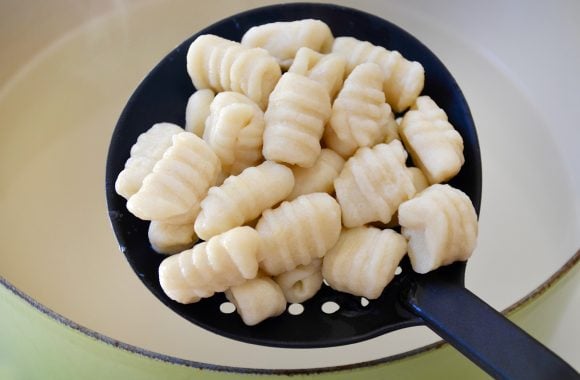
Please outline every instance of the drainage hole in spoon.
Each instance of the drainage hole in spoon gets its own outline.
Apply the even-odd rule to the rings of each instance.
[[[234,304],[230,302],[223,302],[219,307],[221,312],[224,314],[232,314],[234,311],[235,313],[236,308]]]
[[[340,305],[335,302],[331,301],[328,301],[323,304],[322,303],[321,309],[324,313],[329,314],[333,314],[339,310],[340,309]]]

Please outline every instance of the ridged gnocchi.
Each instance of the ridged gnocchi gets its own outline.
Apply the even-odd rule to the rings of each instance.
[[[361,226],[367,223],[376,222],[388,223],[400,204],[414,196],[415,188],[405,165],[407,154],[399,140],[394,140],[388,144],[379,144],[371,148],[365,147],[361,148],[348,160],[339,176],[335,181],[336,196],[342,210],[342,221],[344,226],[349,228]]]
[[[263,211],[272,207],[286,198],[293,188],[294,184],[294,177],[291,170],[286,166],[269,161],[266,161],[258,166],[248,168],[238,175],[228,177],[221,186],[210,188],[207,197],[201,201],[201,210],[195,222],[195,230],[199,237],[206,240],[213,236],[250,221],[260,216]]]
[[[332,112],[327,126],[326,126],[323,140],[327,146],[345,158],[352,156],[358,147],[372,146],[385,141],[389,132],[389,127],[393,128],[394,116],[390,107],[385,101],[385,96],[382,89],[383,83],[383,75],[379,66],[374,63],[364,63],[355,67],[345,81],[342,88],[332,106]]]
[[[246,167],[254,166],[262,160],[262,140],[265,124],[263,112],[256,103],[244,95],[236,92],[221,92],[215,97],[210,106],[210,113],[206,120],[206,124],[203,138],[214,151],[220,159],[223,172],[236,175],[243,171]]]
[[[420,96],[416,101],[412,108],[405,114],[399,127],[400,136],[416,166],[422,170],[431,184],[439,183],[447,181],[456,175],[460,170],[464,162],[463,149],[463,140],[461,136],[448,121],[446,113],[428,96]]]
[[[171,145],[173,136],[184,131],[182,128],[174,124],[165,122],[155,124],[145,132],[140,135],[130,151],[130,157],[125,164],[124,168],[119,174],[115,183],[115,189],[118,194],[128,199],[139,190],[142,185],[144,179],[153,169],[156,162],[160,160],[164,153]]]
[[[237,311],[246,325],[253,326],[270,317],[278,316],[284,312],[287,304],[281,289],[270,277],[258,277],[247,281],[237,286],[233,286],[225,292],[226,298],[235,305]]]
[[[202,138],[203,136],[206,120],[210,112],[210,106],[215,96],[214,92],[209,89],[202,89],[193,93],[189,98],[186,106],[185,117],[185,130],[193,133]]]
[[[266,108],[268,97],[281,75],[281,69],[275,59],[266,50],[259,48],[250,48],[243,46],[239,43],[206,33],[196,38],[189,47],[187,55],[187,71],[197,89],[209,88],[217,92],[226,91],[234,91],[242,93],[257,103],[262,109]]]
[[[131,196],[127,202],[127,209],[138,218],[145,220],[162,220],[188,213],[199,207],[199,203],[205,196],[210,186],[214,184],[220,170],[220,161],[213,151],[201,138],[190,132],[183,132],[172,136],[172,146],[166,150],[162,157],[155,165],[151,173],[146,176],[141,187],[138,192]]]
[[[374,300],[379,297],[388,283],[394,278],[396,269],[406,253],[407,243],[404,237],[392,230],[382,230],[372,227],[360,227],[356,228],[343,230],[336,245],[324,256],[322,268],[323,277],[333,289]]]
[[[430,185],[427,179],[420,169],[413,167],[408,167],[407,170],[411,178],[413,184],[417,193],[419,193]],[[382,227],[389,228],[394,228],[399,226],[398,215],[398,211],[393,214],[391,220],[387,223],[382,225]]]
[[[366,62],[373,62],[378,64],[382,69],[384,76],[383,88],[387,101],[395,112],[401,112],[410,107],[422,91],[424,84],[424,68],[420,63],[413,61],[409,61],[396,51],[390,51],[381,46],[376,46],[366,41],[361,41],[352,37],[337,37],[333,42],[332,52],[343,56],[347,61],[347,73],[349,73],[359,64]]]
[[[260,267],[266,274],[274,276],[293,269],[300,265],[307,265],[313,260],[322,257],[336,242],[341,231],[340,216],[340,207],[334,198],[325,193],[314,193],[303,195],[290,202],[285,201],[278,208],[264,211],[255,228],[262,240],[260,248]]]
[[[323,85],[327,90],[332,101],[343,85],[346,66],[346,60],[341,56],[337,54],[322,54],[306,47],[302,47],[297,52],[293,62],[288,71],[297,74],[303,75]]]
[[[245,226],[232,229],[207,241],[196,245],[191,249],[165,258],[159,266],[159,281],[163,290],[169,298],[181,303],[192,303],[211,296],[216,292],[222,292],[231,287],[241,284],[247,280],[255,278],[258,272],[258,262],[257,255],[260,242],[260,238],[256,231],[250,227]]]
[[[418,193],[429,187],[430,184],[429,184],[428,180],[424,174],[419,168],[415,167],[408,167],[407,170],[410,176],[416,191]]]
[[[340,155],[329,149],[322,149],[321,153],[313,166],[309,168],[304,168],[297,166],[290,167],[294,175],[295,183],[292,192],[288,195],[287,200],[292,200],[301,195],[319,192],[324,192],[330,194],[334,192],[334,181],[340,173],[344,165],[344,160]]]
[[[408,240],[408,254],[414,271],[418,273],[425,273],[456,261],[463,261],[468,259],[475,248],[478,231],[477,216],[472,203],[468,196],[460,190],[447,185],[437,184],[430,186],[412,199],[401,204],[399,208],[399,222],[402,228],[402,233]]]
[[[160,221],[151,221],[148,230],[148,236],[150,244],[155,251],[162,254],[175,254],[185,250],[191,248],[198,239],[194,232],[194,228],[193,223],[183,224],[172,224]]]
[[[285,73],[280,79],[270,96],[268,108],[265,113],[266,126],[263,137],[263,154],[266,159],[305,167],[313,166],[321,150],[320,140],[324,130],[324,125],[330,116],[331,108],[329,95],[322,85],[301,75],[293,73]]]
[[[266,49],[271,55],[275,57],[280,65],[285,69],[289,68],[298,50],[303,47],[309,48],[318,52],[327,52],[331,49],[334,38],[330,29],[325,23],[319,20],[311,19],[302,19],[302,20],[283,22],[277,22],[259,25],[251,28],[244,34],[241,41],[242,45],[250,47],[258,47]]]
[[[307,265],[300,265],[294,269],[283,273],[275,277],[274,280],[280,287],[287,302],[294,303],[301,303],[313,297],[318,292],[322,285],[323,279],[321,269],[322,259],[316,259]]]

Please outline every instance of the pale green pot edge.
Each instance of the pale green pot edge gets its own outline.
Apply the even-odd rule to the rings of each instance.
[[[319,371],[286,373],[282,371],[260,372],[233,368],[215,367],[200,363],[181,361],[132,347],[95,333],[48,310],[3,281],[0,287],[0,379],[6,380],[35,379],[200,379],[278,378],[282,377],[332,379],[382,379],[386,378],[401,379],[443,378],[448,379],[471,379],[488,378],[483,372],[447,344],[427,351],[393,360],[366,364],[359,367],[326,369]],[[527,298],[526,302],[510,313],[510,318],[541,341],[550,338],[550,328],[545,326],[546,312],[562,307],[558,303],[566,302],[566,294],[580,283],[580,271],[577,264],[578,258],[577,253],[561,271]]]

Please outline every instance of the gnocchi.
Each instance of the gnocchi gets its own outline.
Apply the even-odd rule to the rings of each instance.
[[[271,94],[268,107],[265,113],[266,126],[263,137],[263,154],[266,159],[305,167],[313,166],[321,150],[320,140],[324,130],[324,125],[330,116],[331,108],[329,95],[322,85],[301,75],[293,73],[285,73],[281,78]]]
[[[222,292],[233,286],[240,285],[248,279],[256,278],[258,268],[257,254],[260,243],[260,239],[256,231],[249,226],[235,228],[214,237],[208,241],[196,245],[191,249],[165,258],[159,266],[159,282],[164,292],[172,299],[181,303],[192,303],[211,296],[216,292]]]
[[[380,142],[384,142],[391,126],[394,121],[394,116],[389,105],[385,101],[385,96],[382,90],[383,75],[379,66],[374,63],[364,63],[355,67],[345,81],[343,86],[332,106],[332,113],[325,131],[324,140],[327,146],[346,158],[352,156],[358,147],[373,146]]]
[[[262,109],[266,108],[268,97],[281,75],[281,69],[276,61],[266,50],[259,48],[247,48],[238,43],[214,35],[206,34],[196,38],[189,47],[187,55],[187,71],[194,85],[198,89],[208,88],[218,92],[223,91],[234,91],[242,93],[257,103]]]
[[[345,73],[346,61],[343,57],[337,54],[322,54],[306,47],[302,47],[297,52],[293,62],[288,71],[297,74],[303,75],[319,83],[325,87],[329,94],[331,100],[333,100],[338,92],[342,88]]]
[[[414,162],[423,172],[431,184],[444,182],[455,176],[459,171],[464,162],[463,149],[463,140],[461,136],[448,121],[447,116],[443,110],[428,96],[420,96],[416,101],[411,109],[403,117],[399,129],[402,140]]]
[[[253,326],[270,317],[278,316],[284,312],[286,308],[286,301],[283,293],[279,286],[269,277],[261,276],[245,282],[239,285],[233,286],[225,291],[226,298],[235,305],[237,311],[246,325]]]
[[[326,52],[331,49],[334,38],[330,29],[325,23],[319,20],[311,19],[304,19],[295,21],[270,23],[252,27],[242,37],[241,44],[250,47],[258,47],[266,49],[272,56],[276,58],[279,64],[286,70],[290,67],[297,52],[301,47],[306,47],[318,52]]]
[[[203,137],[206,120],[210,112],[210,106],[215,96],[214,92],[210,89],[202,89],[193,93],[188,100],[185,113],[185,130],[193,133],[200,137]]]
[[[193,223],[183,224],[172,224],[160,221],[151,221],[148,230],[148,238],[153,249],[157,252],[163,254],[175,254],[187,249],[191,248],[198,239],[194,232],[194,228]]]
[[[215,97],[210,106],[210,113],[207,118],[203,138],[214,151],[220,159],[223,172],[236,175],[246,168],[255,165],[262,160],[262,138],[265,125],[263,113],[257,104],[242,94],[234,92],[221,92]]]
[[[406,253],[407,245],[405,238],[396,232],[388,229],[382,230],[372,227],[362,227],[343,230],[337,243],[323,258],[322,272],[324,277],[331,287],[337,290],[372,299],[378,298],[386,286],[393,278],[398,265]]]
[[[287,200],[292,200],[301,195],[319,192],[324,192],[330,194],[334,192],[334,179],[337,178],[343,167],[345,161],[340,155],[329,149],[322,149],[313,167],[307,168],[303,168],[295,165],[291,168],[294,175],[295,183],[291,193],[288,195]]]
[[[468,259],[475,248],[478,230],[477,217],[475,210],[468,196],[460,190],[447,185],[436,184],[429,187],[412,199],[405,202],[399,207],[399,222],[402,228],[402,234],[409,240],[408,253],[413,269],[418,273],[426,273],[443,265],[447,265],[455,261],[463,261]]]
[[[128,199],[139,190],[142,185],[144,178],[152,171],[155,164],[162,157],[164,152],[172,145],[172,137],[177,134],[183,132],[183,128],[171,123],[157,123],[138,137],[137,141],[131,148],[130,153],[130,157],[127,161],[124,168],[117,177],[115,184],[115,189],[118,194]]]
[[[195,222],[195,230],[199,237],[206,239],[257,218],[263,211],[272,207],[286,198],[294,186],[294,177],[291,170],[283,165],[267,161],[258,166],[246,169],[240,175],[228,177],[221,186],[210,188],[208,194],[201,203],[201,210]]]
[[[352,37],[339,37],[334,40],[332,52],[343,56],[347,61],[347,73],[350,73],[358,64],[366,62],[373,62],[378,64],[381,68],[384,75],[383,88],[387,101],[395,112],[401,112],[410,107],[422,91],[424,84],[424,68],[420,63],[413,61],[409,61],[396,51],[390,51],[380,46],[376,46],[366,41],[361,41]]]
[[[335,181],[336,196],[342,210],[342,219],[344,226],[349,228],[361,226],[367,223],[378,221],[384,223],[388,223],[402,201],[410,199],[415,193],[415,188],[405,165],[407,155],[399,140],[394,140],[388,144],[378,144],[372,148],[364,147],[359,149],[354,156],[347,160],[341,173]]]
[[[322,257],[336,242],[341,231],[340,218],[340,207],[333,197],[325,193],[314,193],[303,195],[289,202],[285,201],[277,208],[264,211],[255,228],[262,240],[260,248],[260,267],[266,274],[274,276],[293,269],[300,265],[307,265],[313,260]]]
[[[279,285],[287,302],[294,303],[301,303],[311,298],[318,292],[322,285],[323,279],[321,269],[322,259],[316,259],[307,265],[300,265],[294,269],[274,277],[274,281]]]
[[[195,134],[188,132],[183,132],[173,136],[173,144],[163,155],[153,168],[152,172],[143,180],[143,184],[137,193],[131,196],[127,202],[127,209],[138,218],[145,220],[161,220],[187,213],[198,206],[207,191],[217,178],[220,166],[219,159],[207,144]]]

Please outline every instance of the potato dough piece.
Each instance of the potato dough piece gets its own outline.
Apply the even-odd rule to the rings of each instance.
[[[334,192],[334,181],[340,173],[344,165],[344,160],[340,155],[329,149],[322,149],[321,153],[314,165],[310,168],[302,168],[298,166],[291,167],[295,180],[294,188],[286,200],[292,200],[301,195],[319,192],[325,192],[330,194]]]
[[[374,62],[380,66],[384,75],[383,89],[385,93],[387,101],[395,112],[402,112],[412,104],[422,91],[424,84],[424,69],[420,63],[408,61],[398,51],[390,51],[381,46],[376,46],[366,41],[361,41],[351,37],[338,37],[334,41],[332,52],[343,56],[347,61],[347,74],[351,72],[357,65],[366,62]]]
[[[402,227],[402,233],[409,241],[408,252],[414,272],[425,273],[444,265],[448,265],[455,261],[463,261],[468,259],[475,248],[478,230],[477,215],[469,197],[463,192],[448,185],[435,184],[430,186],[412,199],[401,204],[399,208],[399,221]]]
[[[415,167],[408,167],[407,170],[410,176],[417,194],[418,193],[425,189],[430,185],[427,179],[424,175],[421,170]],[[390,221],[387,223],[379,227],[390,228],[394,228],[399,226],[398,217],[398,212],[395,212]]]
[[[285,166],[271,161],[267,161],[256,167],[250,167],[237,176],[229,176],[221,186],[210,188],[207,196],[201,203],[202,209],[195,222],[195,230],[199,237],[205,240],[213,236],[250,221],[260,216],[263,211],[272,207],[286,198],[294,186],[294,178],[291,170]]]
[[[256,165],[262,158],[262,139],[265,125],[263,113],[256,103],[244,95],[236,92],[221,92],[215,97],[210,107],[210,114],[206,121],[206,125],[203,137],[220,159],[222,166],[222,171],[236,175],[248,167]]]
[[[301,47],[298,51],[293,62],[288,71],[297,74],[303,75],[323,85],[327,90],[332,101],[342,86],[345,74],[346,64],[346,60],[341,56],[337,54],[322,54],[306,47]]]
[[[359,296],[363,296],[369,299],[375,299],[379,297],[388,283],[393,279],[398,265],[406,253],[407,243],[404,237],[392,230],[382,230],[372,227],[359,227],[357,228],[343,230],[337,243],[324,257],[322,271],[324,278],[333,289]]]
[[[209,89],[202,89],[193,93],[188,100],[185,113],[185,130],[196,134],[197,136],[202,137],[205,129],[205,122],[210,112],[210,107],[215,95],[213,91]]]
[[[430,185],[426,177],[420,169],[416,167],[408,167],[407,169],[409,173],[417,194],[425,189]]]
[[[431,184],[439,183],[447,181],[456,175],[460,170],[464,162],[463,149],[463,140],[460,135],[448,121],[447,116],[443,110],[428,96],[421,96],[416,101],[412,108],[405,114],[399,128],[400,135],[415,164],[422,170]]]
[[[316,259],[307,265],[301,265],[290,271],[282,273],[274,278],[274,281],[279,285],[283,292],[286,300],[291,303],[301,303],[313,297],[321,287],[323,280],[321,269],[322,259]]]
[[[187,55],[187,71],[197,89],[209,88],[217,92],[226,91],[234,91],[242,93],[257,103],[262,109],[266,108],[268,97],[281,75],[280,67],[274,58],[266,50],[259,48],[251,48],[245,47],[238,43],[210,34],[198,36],[190,45]]]
[[[266,159],[306,167],[313,166],[321,150],[320,142],[324,129],[324,125],[330,116],[331,110],[330,99],[326,90],[322,85],[301,75],[290,73],[285,73],[276,86],[269,99],[269,106],[265,113],[266,127],[264,133],[263,155]]]
[[[352,156],[358,147],[372,146],[385,141],[389,132],[389,128],[394,129],[394,116],[389,105],[385,101],[385,96],[382,89],[383,75],[379,66],[374,63],[364,63],[357,66],[346,79],[342,88],[332,106],[332,112],[328,124],[325,129],[324,140],[326,146],[340,154],[344,159]]]
[[[308,265],[312,260],[323,257],[326,252],[336,243],[341,230],[340,219],[340,207],[333,197],[325,193],[314,193],[303,195],[290,202],[285,201],[278,208],[264,211],[256,227],[262,241],[260,249],[260,267],[266,274],[274,276],[293,269],[300,265]]]
[[[237,311],[246,325],[251,326],[255,325],[270,317],[278,316],[284,312],[287,304],[281,289],[271,278],[265,277],[257,277],[257,278],[247,281],[240,285],[234,286],[225,291],[226,298],[235,305]]]
[[[186,212],[163,219],[157,221],[167,224],[180,225],[189,224],[193,224],[197,217],[201,209],[199,202],[195,202]]]
[[[364,147],[359,149],[354,156],[347,161],[340,175],[335,181],[336,196],[342,210],[342,217],[343,225],[350,228],[361,226],[367,223],[378,221],[388,223],[400,204],[409,199],[415,194],[415,188],[405,164],[407,154],[399,140],[394,140],[388,144],[379,144],[372,148]]]
[[[196,302],[201,298],[211,297],[215,292],[222,292],[232,286],[240,285],[247,280],[256,277],[258,270],[258,263],[257,256],[260,239],[256,231],[250,227],[238,227],[216,236],[206,242],[195,245],[192,249],[165,258],[159,266],[159,280],[162,288],[169,298],[181,303],[189,303]]]
[[[115,189],[118,194],[128,199],[139,190],[142,185],[144,179],[152,170],[156,162],[162,157],[164,152],[171,146],[173,136],[184,131],[181,127],[171,123],[156,123],[148,130],[139,136],[136,143],[131,148],[130,153],[130,157],[127,161],[124,168],[119,174],[115,183]]]
[[[220,161],[213,151],[201,138],[190,132],[183,132],[173,136],[173,145],[165,152],[163,156],[155,165],[151,173],[143,180],[143,184],[139,191],[129,198],[127,202],[127,209],[140,219],[149,220],[162,220],[187,213],[199,207],[199,203],[205,196],[210,186],[214,184],[220,171]]]
[[[283,22],[277,22],[259,25],[251,28],[243,35],[241,43],[245,46],[250,47],[260,47],[265,49],[278,60],[279,64],[285,69],[289,69],[298,50],[302,47],[306,47],[319,52],[327,52],[332,48],[333,36],[329,27],[323,21],[312,19],[304,19],[302,20]]]
[[[194,228],[193,223],[185,224],[171,224],[159,221],[151,221],[148,231],[149,242],[155,251],[162,254],[175,254],[187,249],[191,248],[198,239],[194,232]]]

